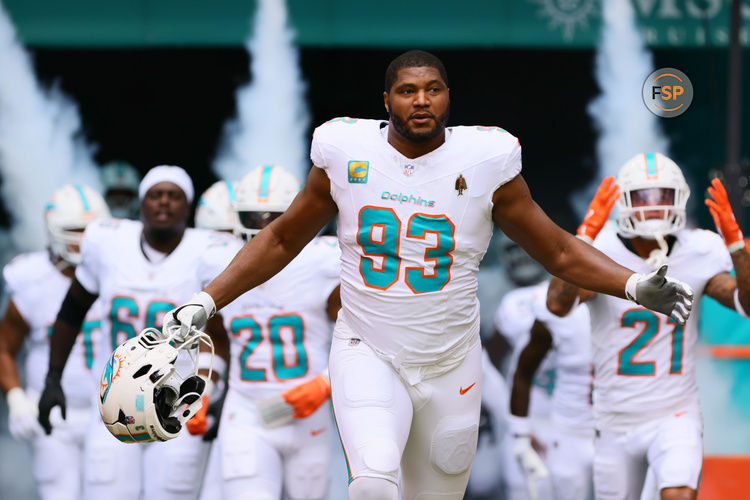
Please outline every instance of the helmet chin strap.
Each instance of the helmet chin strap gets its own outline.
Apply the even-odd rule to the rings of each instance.
[[[648,258],[646,259],[646,263],[650,266],[656,269],[667,263],[668,258],[667,254],[669,249],[667,242],[661,233],[655,233],[654,238],[657,241],[659,248],[652,250]]]

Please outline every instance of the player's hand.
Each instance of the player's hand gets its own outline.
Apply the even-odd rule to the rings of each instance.
[[[201,407],[191,419],[186,422],[187,431],[192,435],[204,435],[208,428],[207,412],[209,405],[208,395],[206,393],[202,398],[202,403]]]
[[[666,276],[667,265],[663,265],[658,270],[646,275],[635,273],[631,275],[626,284],[625,291],[628,299],[651,310],[670,316],[681,325],[684,325],[689,316],[693,301],[693,289],[688,285],[678,280]]]
[[[7,394],[7,401],[9,408],[9,429],[12,436],[16,439],[32,439],[41,435],[43,431],[37,420],[38,414],[37,406],[29,400],[24,390],[19,387],[13,387]]]
[[[283,399],[294,409],[293,418],[299,419],[308,417],[313,413],[327,400],[331,393],[329,380],[325,375],[321,374],[314,378],[287,391],[282,394]]]
[[[708,192],[713,199],[708,198],[704,201],[710,212],[718,231],[722,236],[727,246],[731,251],[735,251],[745,247],[743,234],[734,216],[725,188],[718,178],[714,178],[708,188]]]
[[[613,206],[620,194],[619,187],[614,181],[614,176],[609,176],[604,178],[597,190],[589,206],[586,214],[582,223],[578,228],[576,233],[579,238],[591,244],[606,222]]]
[[[51,410],[56,406],[60,407],[62,418],[66,419],[66,405],[65,396],[60,383],[62,374],[62,370],[56,369],[50,369],[46,377],[45,386],[39,401],[38,408],[39,415],[38,416],[39,422],[47,435],[51,434],[52,428],[49,418]]]
[[[532,500],[536,500],[538,496],[536,485],[537,480],[545,478],[550,474],[547,469],[539,454],[533,449],[531,437],[527,435],[518,435],[513,437],[512,451],[522,470],[526,479],[529,495]]]
[[[187,304],[181,306],[166,313],[163,320],[163,326],[162,331],[164,336],[168,336],[176,330],[179,330],[178,337],[184,339],[193,327],[201,331],[210,317],[216,313],[216,307],[214,302],[210,295],[205,292],[201,292],[194,295]]]

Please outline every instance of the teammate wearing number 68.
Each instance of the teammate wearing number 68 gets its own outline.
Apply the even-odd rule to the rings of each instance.
[[[555,277],[548,290],[547,307],[559,316],[568,312],[578,296],[590,306],[592,353],[595,374],[593,396],[596,435],[594,478],[597,499],[640,499],[648,467],[652,470],[663,500],[694,499],[702,466],[702,424],[696,384],[694,351],[697,338],[697,317],[696,313],[683,325],[666,315],[639,307],[625,300],[582,290]],[[720,234],[701,229],[685,230],[685,206],[690,192],[678,165],[660,153],[642,153],[631,159],[620,169],[616,185],[612,176],[603,180],[577,233],[619,263],[646,274],[669,264],[670,273],[692,287],[698,296],[705,294],[745,316],[750,309],[750,257],[721,182],[715,178],[708,189],[710,196],[706,201]],[[617,205],[617,229],[603,228],[613,204]],[[728,273],[734,264],[736,278]]]
[[[658,275],[647,277],[624,268],[555,225],[534,202],[521,175],[521,150],[518,139],[499,127],[447,127],[449,96],[447,72],[439,58],[422,51],[409,51],[393,60],[387,69],[383,98],[389,121],[336,118],[315,129],[311,149],[312,168],[304,186],[287,211],[246,244],[225,271],[184,306],[167,314],[165,325],[200,326],[211,314],[279,272],[337,213],[341,263],[341,309],[334,332],[329,363],[333,408],[349,467],[349,499],[397,499],[401,469],[402,498],[463,498],[476,445],[481,398],[481,354],[476,273],[496,224],[552,273],[581,286],[625,298],[627,289],[632,299],[683,320],[691,307],[691,292],[686,285]]]

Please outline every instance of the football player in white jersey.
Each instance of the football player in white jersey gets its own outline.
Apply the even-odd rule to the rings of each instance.
[[[494,347],[502,344],[497,339],[501,338],[509,349],[508,380],[512,382],[517,374],[518,364],[523,349],[529,339],[531,327],[534,322],[533,302],[540,296],[546,297],[546,281],[535,285],[523,286],[509,292],[504,296],[496,312],[494,322],[495,332],[489,344]],[[547,468],[536,463],[517,459],[527,451],[514,436],[517,431],[513,425],[507,425],[503,448],[504,460],[502,466],[506,497],[510,500],[523,500],[550,497],[551,491]],[[555,381],[555,367],[554,352],[544,358],[534,371],[530,390],[533,394],[528,412],[528,424],[525,430],[525,435],[529,443],[541,452],[547,449],[550,442],[552,397]],[[509,424],[513,424],[513,419],[508,414],[510,391],[508,391],[505,408]]]
[[[95,305],[86,317],[76,338],[61,383],[69,397],[68,411],[62,414],[67,420],[56,419],[55,432],[46,436],[37,422],[37,401],[44,385],[43,374],[48,361],[50,330],[81,257],[79,249],[82,233],[86,226],[95,219],[110,216],[106,203],[100,195],[86,185],[68,184],[56,191],[44,211],[49,246],[47,250],[19,255],[4,267],[3,273],[10,295],[5,315],[0,323],[0,385],[6,395],[9,407],[10,432],[14,437],[33,440],[33,471],[41,498],[80,499],[83,474],[83,441],[89,422],[91,398],[97,376],[91,371],[100,331],[100,309]],[[28,348],[25,361],[26,389],[21,388],[18,369],[15,358],[25,341]]]
[[[213,489],[218,481],[220,488],[213,498],[244,498],[250,491],[256,499],[326,499],[327,495],[332,436],[327,368],[333,322],[340,307],[339,289],[340,255],[336,238],[324,236],[313,239],[283,271],[262,285],[244,294],[221,311],[225,326],[230,336],[231,360],[228,379],[229,385],[217,441],[211,459],[218,455],[218,470],[208,474],[205,487]],[[266,165],[249,172],[238,185],[234,205],[238,222],[236,234],[246,241],[251,238],[285,211],[299,191],[299,183],[293,175],[279,165]],[[232,255],[241,248],[242,242],[237,238],[237,245],[230,248]]]
[[[697,313],[682,325],[666,315],[644,309],[624,300],[582,290],[559,279],[552,279],[546,303],[553,313],[560,315],[570,310],[579,295],[590,306],[592,351],[595,374],[593,397],[596,432],[594,474],[597,499],[639,499],[648,467],[652,471],[663,500],[695,499],[702,464],[702,426],[695,375],[695,345],[697,338]],[[618,173],[617,185],[610,176],[604,180],[593,200],[578,234],[621,264],[646,273],[668,262],[671,273],[691,286],[699,297],[704,294],[743,314],[750,309],[750,258],[724,189],[716,178],[708,189],[713,199],[706,200],[722,238],[712,231],[684,229],[685,207],[690,191],[678,166],[661,153],[642,153],[627,161]],[[617,228],[602,228],[615,201],[617,205]],[[728,274],[733,263],[737,278]]]
[[[193,192],[192,182],[183,169],[171,165],[152,168],[141,182],[139,189],[143,222],[120,219],[108,219],[91,224],[86,228],[81,245],[82,258],[53,327],[49,368],[44,389],[39,404],[39,419],[45,429],[50,432],[49,413],[53,406],[66,406],[66,396],[60,384],[61,371],[69,354],[72,336],[95,297],[99,297],[107,311],[102,320],[102,346],[94,366],[94,373],[101,374],[112,350],[147,327],[160,327],[163,314],[185,298],[185,293],[211,278],[215,265],[211,259],[213,250],[220,251],[227,243],[227,236],[216,232],[186,228]],[[207,449],[201,439],[184,432],[169,442],[132,445],[119,442],[136,442],[145,436],[135,432],[114,438],[103,424],[90,426],[85,445],[86,462],[83,498],[94,499],[108,498],[185,499],[197,498]],[[110,379],[103,376],[96,397],[105,392]],[[213,365],[221,372],[218,356]],[[220,337],[213,343],[219,351]],[[100,419],[97,408],[95,420]]]
[[[400,466],[403,499],[438,495],[446,499],[463,497],[476,444],[481,390],[481,358],[476,271],[491,238],[493,221],[553,273],[589,288],[625,297],[626,287],[632,298],[683,319],[691,306],[689,289],[675,280],[633,273],[556,226],[533,201],[521,174],[520,146],[516,137],[497,127],[446,127],[449,104],[446,71],[437,57],[422,51],[410,51],[394,59],[386,72],[384,102],[390,121],[337,118],[315,129],[311,149],[312,167],[305,185],[287,211],[245,245],[226,270],[186,305],[168,314],[164,324],[189,331],[242,294],[271,278],[295,257],[328,221],[338,214],[338,236],[342,254],[341,294],[342,308],[335,327],[329,363],[333,405],[350,471],[349,498],[397,498]]]
[[[554,352],[555,379],[551,408],[551,432],[545,462],[552,482],[553,492],[547,496],[559,500],[587,500],[593,497],[593,479],[592,475],[594,427],[590,400],[593,380],[590,341],[590,321],[587,307],[582,304],[568,315],[561,318],[550,313],[546,308],[547,287],[545,282],[531,304],[535,319],[530,330],[530,335],[520,354],[512,383],[510,405],[510,431],[513,436],[514,451],[523,468],[534,471],[541,467],[542,460],[531,446],[530,404],[537,396],[532,390],[534,376],[550,352]]]

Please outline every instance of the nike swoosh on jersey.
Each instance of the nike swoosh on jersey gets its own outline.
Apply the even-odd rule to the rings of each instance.
[[[463,387],[460,387],[459,391],[461,395],[465,394],[468,391],[477,383],[475,382],[473,383],[464,389]]]
[[[324,432],[325,430],[325,428],[320,428],[322,429],[314,429],[310,431],[311,436],[316,436]]]

